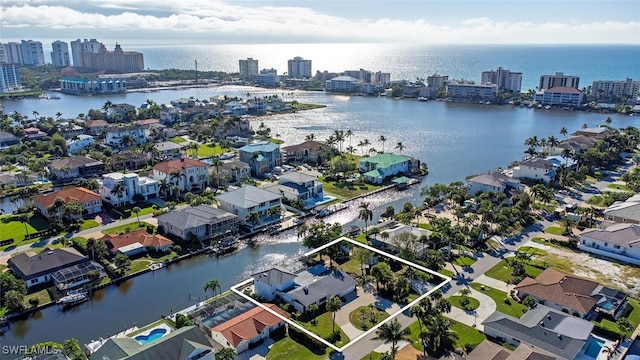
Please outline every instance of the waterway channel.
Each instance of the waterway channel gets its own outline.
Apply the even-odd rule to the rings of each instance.
[[[287,144],[296,144],[312,132],[317,139],[326,139],[335,129],[352,130],[355,136],[345,141],[344,146],[354,145],[357,154],[367,150],[356,146],[362,139],[368,139],[375,148],[391,151],[399,141],[405,146],[402,153],[417,157],[428,164],[430,173],[421,184],[402,192],[390,191],[365,199],[373,205],[375,218],[389,205],[399,208],[406,202],[419,203],[420,188],[438,182],[464,181],[466,176],[491,170],[522,158],[525,139],[530,136],[562,138],[558,132],[562,126],[573,132],[581,127],[602,124],[607,115],[574,111],[547,111],[513,107],[447,103],[434,101],[424,102],[353,96],[328,95],[314,92],[294,92],[292,97],[299,101],[328,105],[321,109],[258,118],[253,125],[255,129],[262,121]],[[54,306],[36,313],[29,319],[15,323],[0,339],[0,345],[26,345],[46,340],[59,341],[74,337],[82,343],[118,332],[134,325],[143,325],[173,311],[187,307],[205,296],[203,289],[205,281],[219,279],[223,290],[254,272],[288,259],[304,251],[293,230],[276,236],[259,239],[257,247],[244,249],[224,257],[197,256],[162,270],[146,274],[96,292],[91,301],[64,312]],[[87,112],[91,108],[101,108],[105,101],[138,105],[150,98],[159,103],[168,103],[173,99],[192,96],[202,99],[225,94],[239,97],[268,95],[275,92],[262,89],[226,86],[206,89],[169,90],[150,93],[131,93],[114,97],[75,97],[62,94],[60,100],[28,100],[3,102],[6,113],[18,111],[27,116],[35,110],[44,116],[53,116],[60,110],[64,117]],[[326,219],[348,225],[363,224],[356,220],[358,201],[353,201],[349,208]],[[613,120],[612,126],[619,128],[638,124],[632,116],[610,115]],[[384,134],[386,142],[377,141]]]

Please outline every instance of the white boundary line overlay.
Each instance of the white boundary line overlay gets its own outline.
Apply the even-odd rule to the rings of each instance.
[[[329,247],[344,241],[368,250],[422,271],[432,274],[443,279],[443,281],[432,289],[420,296],[365,332],[360,335],[343,346],[339,348],[314,333],[311,332],[297,323],[272,310],[260,302],[245,294],[238,289],[254,282],[254,278],[248,279],[230,287],[230,290],[272,314],[316,340],[326,345],[336,351],[341,352],[360,340],[374,332],[381,326],[394,319],[399,315],[430,295],[451,281],[451,278],[437,272],[370,246],[343,236],[324,245],[302,255],[303,256],[309,256],[321,251]]]

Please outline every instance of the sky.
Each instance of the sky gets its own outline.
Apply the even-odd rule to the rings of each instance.
[[[370,42],[376,43],[469,44],[640,44],[640,2],[633,0],[619,1],[597,0],[502,0],[498,1],[422,0],[144,0],[1,0],[0,5],[0,41],[4,42],[31,39],[49,43],[54,40],[70,41],[79,38],[96,38],[104,42],[111,40],[124,44],[300,43]]]

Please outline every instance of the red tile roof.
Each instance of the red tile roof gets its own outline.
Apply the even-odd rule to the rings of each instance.
[[[271,327],[281,322],[281,319],[261,307],[256,307],[236,317],[214,327],[212,331],[220,332],[229,342],[235,348],[244,340],[249,340],[254,338],[260,334],[267,327]],[[268,308],[288,318],[290,316],[274,304],[265,304]]]
[[[101,198],[98,194],[83,187],[76,187],[62,190],[52,193],[38,196],[34,199],[37,203],[41,204],[46,208],[47,208],[54,204],[56,198],[62,198],[67,204],[74,203],[83,203],[88,201],[97,200]]]
[[[146,247],[153,247],[155,248],[173,244],[173,241],[161,235],[154,235],[147,233],[143,228],[132,232],[119,235],[115,234],[107,235],[101,239],[111,244],[109,250],[113,252],[117,251],[119,248],[137,243],[138,243]]]
[[[589,312],[597,303],[597,299],[591,296],[592,292],[600,285],[596,282],[567,275],[552,269],[548,268],[541,273],[536,279],[526,278],[513,288],[514,289],[543,300],[551,302],[585,314]]]
[[[581,91],[577,89],[570,87],[566,87],[558,86],[556,87],[550,88],[545,91],[547,91],[551,92],[566,93],[570,93],[577,94],[581,93]]]
[[[182,159],[178,159],[162,162],[155,165],[153,169],[166,174],[170,174],[176,171],[182,172],[181,171],[187,168],[194,167],[208,167],[208,164],[195,159],[187,158]]]

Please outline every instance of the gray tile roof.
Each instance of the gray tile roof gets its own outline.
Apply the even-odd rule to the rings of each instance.
[[[258,280],[269,285],[278,284],[282,284],[287,282],[296,278],[296,275],[287,269],[282,267],[277,266],[270,269],[257,273],[253,274],[254,281]]]
[[[584,236],[594,239],[625,247],[636,246],[640,246],[640,225],[634,224],[617,224],[608,227],[605,229],[589,229],[585,230],[581,233],[581,237]]]
[[[212,206],[203,204],[195,207],[190,207],[177,211],[168,212],[157,217],[158,221],[167,223],[184,230],[208,224],[214,224],[231,219],[236,218],[237,220],[237,216]]]
[[[76,250],[72,248],[61,248],[53,250],[46,248],[39,254],[22,253],[13,257],[8,260],[8,264],[22,279],[26,279],[36,277],[59,270],[66,267],[89,261],[88,258],[82,255]]]
[[[104,164],[100,161],[84,156],[73,156],[71,157],[63,158],[59,160],[51,162],[50,168],[55,169],[61,169],[66,167],[72,169],[87,166],[99,165]]]
[[[593,326],[590,322],[583,320],[542,305],[539,305],[533,309],[529,310],[522,318],[518,319],[497,311],[492,314],[482,323],[485,329],[490,328],[528,345],[539,348],[564,359],[573,359],[589,338]]]
[[[110,359],[116,360],[117,359],[123,359],[139,350],[141,345],[135,339],[129,338],[113,338],[106,341],[90,358],[91,359],[103,360],[105,356]]]
[[[280,178],[280,184],[284,184],[288,182],[301,183],[309,182],[310,181],[314,181],[318,179],[316,176],[314,176],[296,171],[294,172],[289,172],[281,175]]]
[[[521,162],[520,165],[525,165],[531,167],[545,169],[550,169],[554,168],[554,163],[548,160],[540,158],[530,158]]]
[[[473,177],[468,179],[467,181],[491,186],[500,187],[507,187],[507,184],[512,183],[518,183],[519,181],[518,179],[510,178],[503,174],[498,172],[494,172],[490,173],[484,173]]]
[[[314,281],[308,284],[299,286],[293,290],[288,292],[294,300],[300,303],[306,307],[328,297],[335,296],[348,289],[353,288],[357,285],[357,282],[345,272],[341,270],[335,270],[328,275],[314,276]]]
[[[272,200],[276,200],[281,198],[281,196],[273,193],[272,192],[249,185],[245,185],[239,189],[222,194],[216,197],[221,201],[223,201],[241,208],[247,209]]]
[[[629,220],[633,220],[640,223],[640,196],[636,195],[623,202],[617,202],[613,204],[604,210],[604,215],[607,216],[617,217]]]

